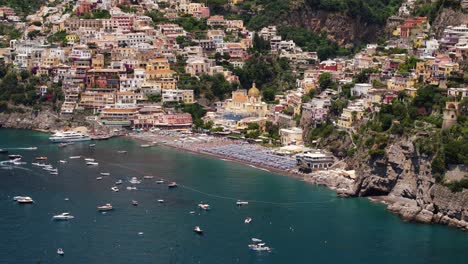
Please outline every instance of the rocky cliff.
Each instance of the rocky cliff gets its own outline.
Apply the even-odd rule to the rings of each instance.
[[[331,12],[315,9],[307,5],[303,5],[290,11],[284,20],[279,24],[284,25],[305,28],[317,33],[326,32],[329,38],[341,45],[363,43],[375,41],[379,35],[383,33],[379,25],[367,23],[358,18],[352,18],[340,12]]]
[[[457,26],[463,24],[468,24],[468,13],[461,10],[456,10],[449,8],[444,8],[437,16],[433,23],[432,24],[432,29],[435,33],[438,38],[442,37],[443,30],[448,26]]]
[[[413,143],[416,136],[397,138],[387,147],[383,156],[368,160],[368,162],[356,162],[353,166],[357,169],[357,177],[354,196],[378,196],[389,204],[388,209],[409,221],[446,224],[468,230],[468,192],[453,193],[446,187],[436,183],[431,172],[431,158],[419,154]]]
[[[45,108],[41,110],[36,111],[29,108],[21,108],[22,112],[0,113],[0,127],[8,128],[29,129],[45,131],[52,131],[62,129],[66,127],[86,126],[88,127],[91,125],[83,118],[79,116],[74,116],[73,119],[68,119],[61,117],[59,117],[57,113],[53,111],[49,108]]]

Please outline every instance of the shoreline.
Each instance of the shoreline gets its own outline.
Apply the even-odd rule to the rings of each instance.
[[[154,145],[158,145],[169,148],[184,152],[191,153],[191,154],[200,155],[213,158],[220,160],[233,162],[242,165],[247,166],[269,172],[283,175],[305,181],[305,175],[298,173],[288,171],[257,164],[236,159],[217,154],[196,150],[161,142],[158,142]],[[155,142],[148,139],[144,139],[130,134],[125,136],[131,139],[142,142],[149,143]]]

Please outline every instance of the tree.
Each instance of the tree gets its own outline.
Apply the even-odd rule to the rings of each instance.
[[[319,77],[319,87],[323,92],[323,90],[336,87],[336,85],[332,79],[332,75],[331,74],[327,72],[328,73],[322,73]]]
[[[256,33],[254,33],[253,41],[253,50],[255,51],[262,52],[270,50],[270,46],[269,41],[266,40],[261,37]]]
[[[31,40],[32,40],[37,37],[37,35],[41,32],[38,30],[34,30],[29,32],[28,31],[27,37]]]
[[[161,94],[148,94],[146,95],[148,100],[148,101],[154,103],[161,102],[162,98]]]

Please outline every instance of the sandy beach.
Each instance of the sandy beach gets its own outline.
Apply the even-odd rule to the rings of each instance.
[[[250,144],[227,138],[196,134],[182,134],[177,132],[167,131],[156,131],[154,132],[130,133],[129,137],[141,141],[174,148],[184,151],[215,157],[219,159],[226,160],[268,171],[290,176],[304,180],[305,174],[299,172],[295,166],[295,160],[290,157],[274,155],[270,153],[272,149],[258,145]]]

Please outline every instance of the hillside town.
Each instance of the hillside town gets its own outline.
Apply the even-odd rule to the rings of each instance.
[[[0,49],[2,63],[27,71],[38,77],[37,94],[46,100],[51,97],[51,86],[59,86],[64,95],[59,114],[64,119],[83,114],[103,127],[132,129],[136,131],[197,131],[235,140],[242,140],[274,148],[275,152],[288,156],[309,151],[314,147],[304,130],[331,121],[335,129],[352,134],[385,106],[404,96],[415,97],[422,85],[433,85],[443,89],[448,98],[443,111],[443,128],[447,129],[457,122],[457,117],[460,113],[459,102],[468,95],[466,84],[466,62],[468,51],[468,26],[464,24],[446,27],[440,39],[435,36],[426,17],[411,17],[407,11],[409,3],[401,7],[400,16],[389,17],[393,30],[385,43],[367,44],[351,58],[343,57],[320,59],[317,52],[304,50],[292,40],[282,38],[273,24],[257,32],[249,30],[241,19],[232,19],[212,13],[206,4],[185,0],[145,0],[135,4],[126,0],[66,0],[45,5],[24,20],[20,19],[11,8],[0,7],[0,18],[21,31],[23,35],[16,39],[2,39],[8,43]],[[293,88],[278,91],[266,100],[264,87],[259,87],[254,80],[245,87],[234,69],[242,69],[249,58],[258,50],[258,39],[268,45],[262,48],[271,56],[287,61],[295,79]],[[237,88],[224,97],[216,95],[209,101],[207,94],[187,85],[185,80],[202,80],[209,77],[222,79],[222,84]],[[328,168],[333,162],[326,153],[324,163],[304,165],[309,169]],[[230,1],[231,6],[243,1]],[[193,112],[200,108],[201,115]]]

